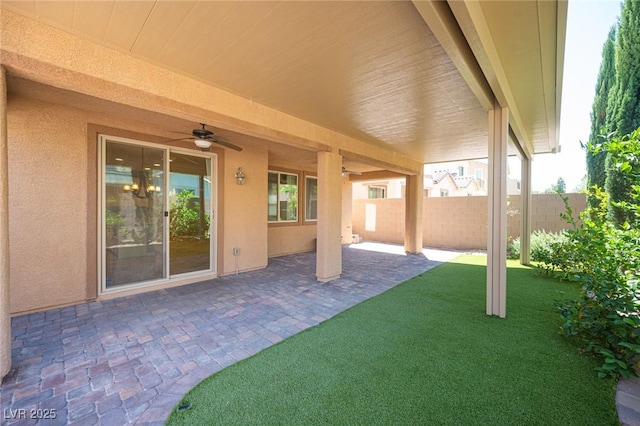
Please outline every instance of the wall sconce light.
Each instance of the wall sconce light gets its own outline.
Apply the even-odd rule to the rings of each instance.
[[[238,185],[243,185],[245,182],[246,178],[243,172],[241,167],[240,166],[235,174],[236,181]]]

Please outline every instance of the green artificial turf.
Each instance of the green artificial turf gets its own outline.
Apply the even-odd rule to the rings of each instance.
[[[558,425],[618,425],[614,402],[615,381],[597,379],[594,361],[581,354],[558,333],[560,320],[555,310],[555,300],[574,296],[576,288],[568,284],[537,276],[528,268],[510,262],[508,274],[507,319],[488,317],[485,313],[485,258],[481,256],[462,256],[356,306],[319,325],[275,345],[206,379],[188,393],[167,420],[167,424],[193,425],[216,424],[345,424]]]

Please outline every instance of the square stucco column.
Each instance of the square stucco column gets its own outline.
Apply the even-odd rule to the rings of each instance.
[[[0,64],[0,381],[9,371],[11,367],[11,325],[9,291],[9,249],[8,192],[8,146],[7,123],[7,94],[6,69]]]
[[[522,265],[530,265],[531,217],[531,202],[532,198],[531,193],[531,159],[524,156],[521,161],[521,218],[520,241],[520,261]]]
[[[496,315],[502,318],[506,317],[506,258],[507,236],[507,199],[506,195],[507,161],[508,115],[508,108],[502,108],[496,103],[495,108],[488,113],[489,122],[488,159],[488,227],[487,250],[487,286],[486,303],[487,315]]]
[[[319,281],[326,282],[340,277],[342,270],[342,190],[342,158],[339,154],[321,151],[318,155],[318,208],[317,231],[316,276]]]
[[[422,236],[423,228],[423,205],[424,179],[421,173],[420,175],[410,175],[406,177],[405,204],[405,227],[404,248],[405,252],[410,253],[417,254],[422,252],[423,244]]]

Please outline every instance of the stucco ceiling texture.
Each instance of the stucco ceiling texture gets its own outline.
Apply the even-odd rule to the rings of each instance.
[[[188,76],[254,101],[361,140],[383,146],[422,162],[485,157],[487,153],[487,113],[411,2],[312,2],[112,1],[3,1],[2,7]],[[554,47],[549,56],[555,58],[555,32],[549,41],[540,38],[539,3],[531,0],[524,9],[500,2],[482,5],[493,35],[500,62],[509,76],[509,84],[524,124],[523,131],[533,143],[534,151],[547,152],[555,146],[556,123],[548,120],[555,115],[555,96],[545,100],[545,78],[555,78],[555,62],[546,64],[540,56],[540,43]],[[551,69],[551,75],[540,72],[542,66]]]

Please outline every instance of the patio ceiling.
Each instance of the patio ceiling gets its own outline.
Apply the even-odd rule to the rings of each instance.
[[[251,100],[368,143],[385,147],[424,163],[487,157],[487,104],[470,82],[468,73],[442,44],[443,40],[432,32],[418,2],[320,2],[102,1],[3,1],[1,7]],[[478,84],[489,87],[502,106],[509,106],[514,134],[526,151],[538,153],[556,151],[564,29],[563,6],[544,1],[492,2],[473,3],[451,2],[450,25],[464,37],[482,71]],[[287,156],[285,149],[275,154]]]

